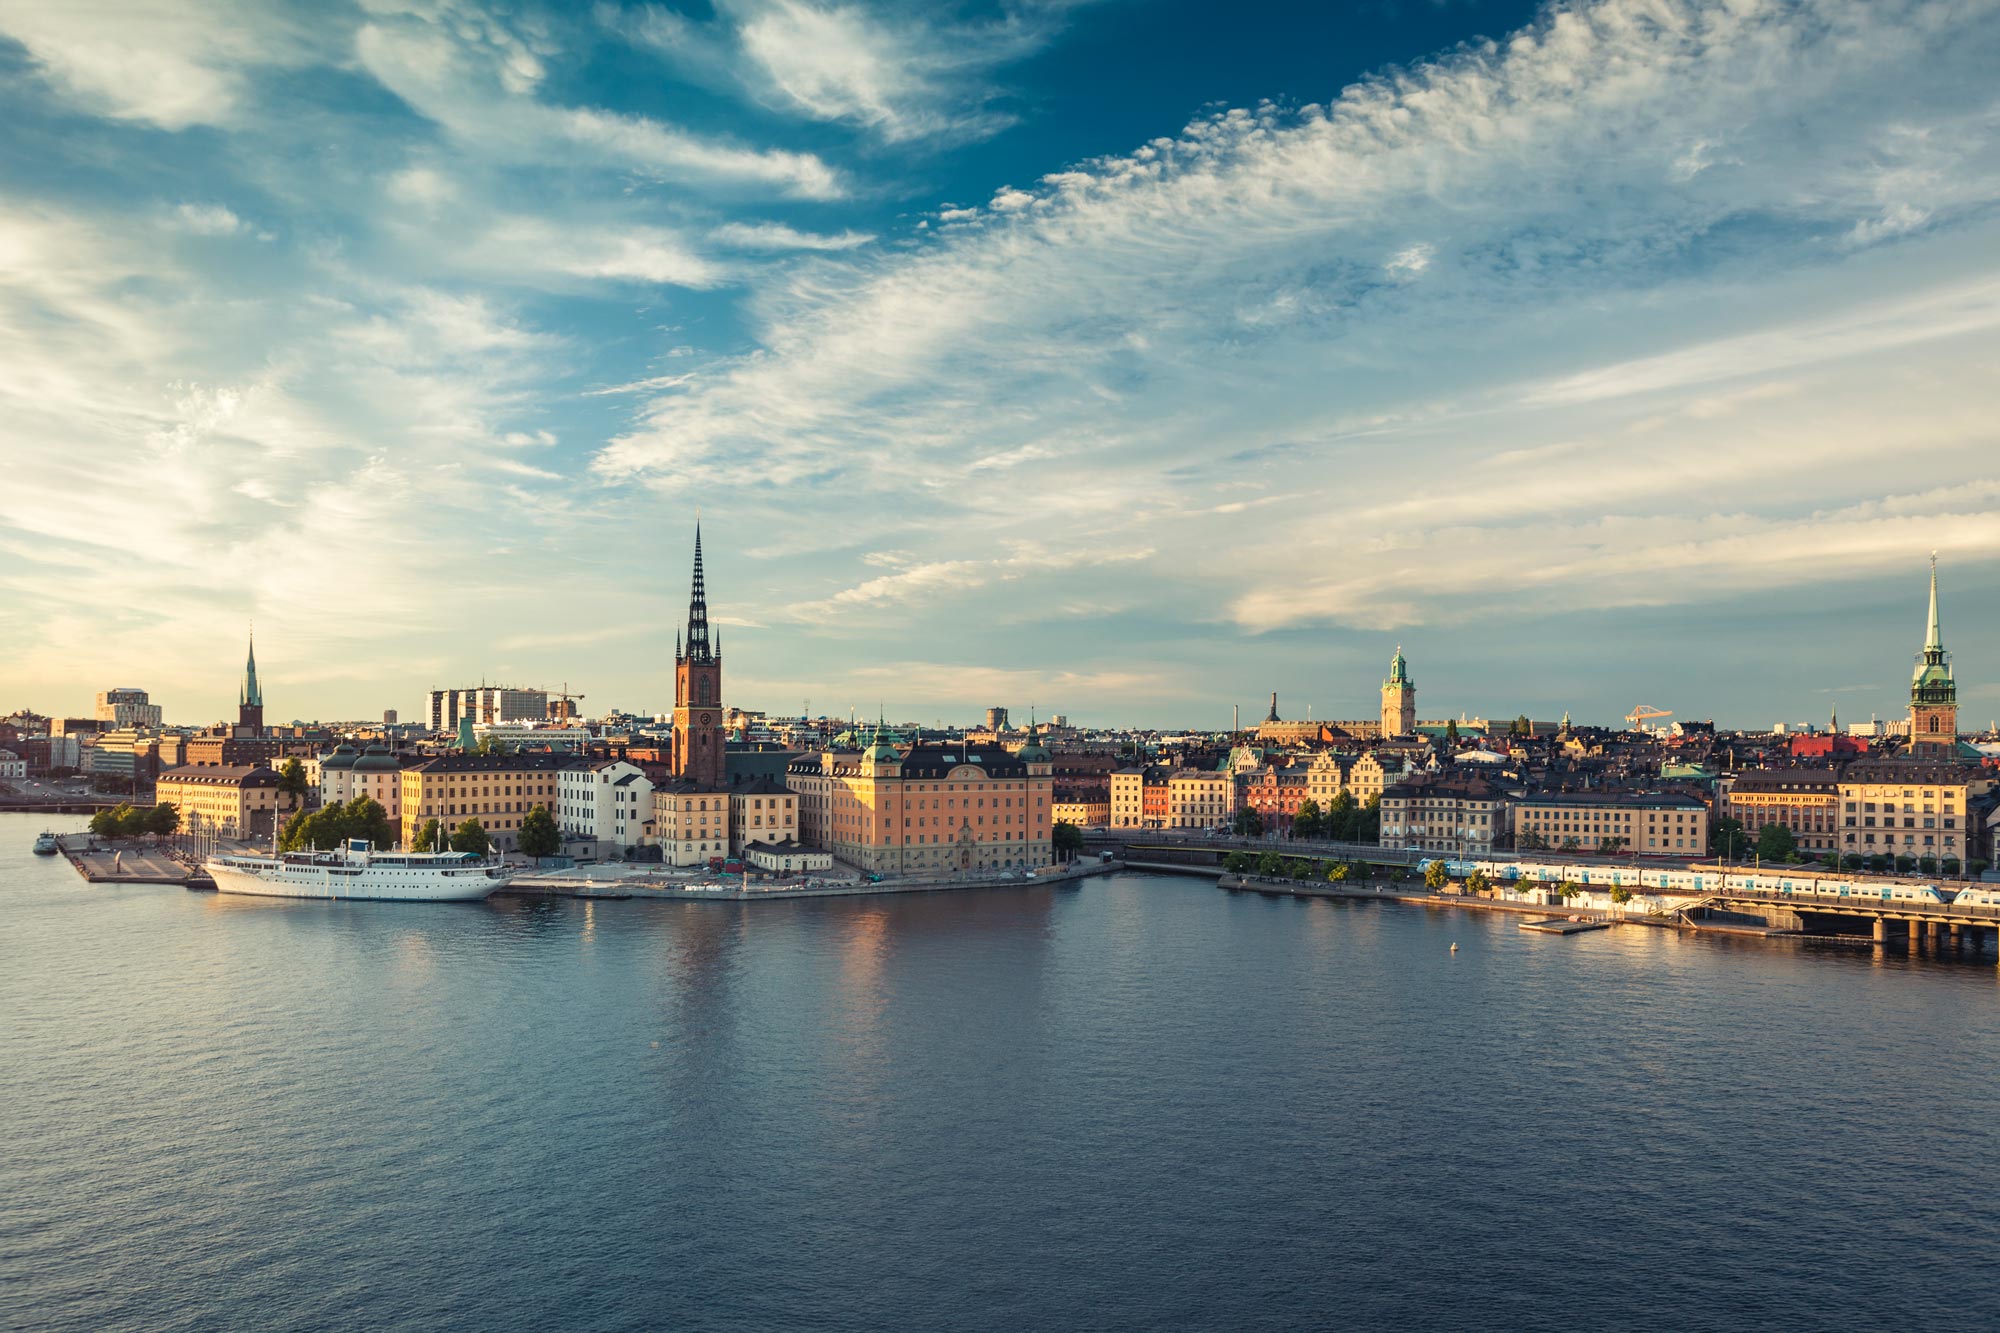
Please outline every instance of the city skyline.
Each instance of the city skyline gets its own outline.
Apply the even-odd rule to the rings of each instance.
[[[0,4],[0,97],[16,130],[0,163],[0,410],[12,501],[0,515],[1,706],[83,711],[97,690],[141,686],[179,722],[228,716],[251,618],[273,719],[416,715],[426,690],[496,679],[587,690],[592,704],[667,713],[696,504],[738,706],[969,720],[991,702],[1101,725],[1223,726],[1277,690],[1285,717],[1371,717],[1390,654],[1403,645],[1426,717],[1530,714],[1611,723],[1641,700],[1733,726],[1900,716],[1934,547],[1965,732],[2000,714],[2000,552],[1990,364],[2000,344],[2000,124],[1983,107],[2000,36],[1991,4],[1421,6],[1334,17],[1301,7],[1223,21],[1193,5],[1160,7],[1140,39],[1128,5],[928,10],[738,0],[704,18],[667,7],[137,7],[126,24]]]

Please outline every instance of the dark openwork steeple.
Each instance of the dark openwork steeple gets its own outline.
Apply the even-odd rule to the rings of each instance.
[[[239,688],[239,712],[235,733],[240,737],[253,737],[262,733],[263,698],[254,655],[254,629],[251,635],[243,676]]]
[[[698,521],[695,536],[692,587],[684,650],[684,660],[695,663],[707,663],[715,660],[708,624],[700,528]]]

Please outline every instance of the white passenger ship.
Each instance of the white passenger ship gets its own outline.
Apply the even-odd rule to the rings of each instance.
[[[472,901],[486,898],[515,873],[508,866],[467,853],[374,852],[367,841],[357,839],[338,850],[295,852],[276,855],[222,855],[209,859],[204,867],[220,892],[275,897],[403,901]]]

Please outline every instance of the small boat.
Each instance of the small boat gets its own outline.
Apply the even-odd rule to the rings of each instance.
[[[33,850],[36,855],[51,856],[56,855],[60,849],[56,835],[51,831],[45,830],[37,838],[33,846]]]

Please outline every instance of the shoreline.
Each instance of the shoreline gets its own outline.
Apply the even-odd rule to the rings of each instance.
[[[747,902],[1028,887],[1074,883],[1090,877],[1125,869],[1123,862],[1077,862],[1058,870],[1025,878],[1016,876],[973,879],[884,880],[875,882],[791,885],[760,889],[684,886],[552,878],[541,881],[511,881],[495,890],[491,897],[556,897],[592,900]]]

